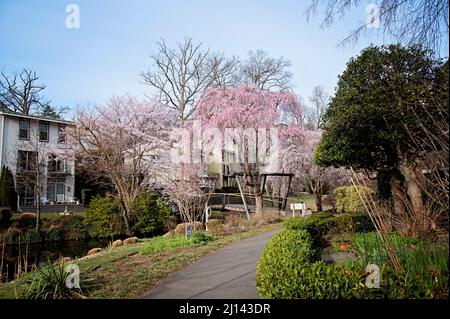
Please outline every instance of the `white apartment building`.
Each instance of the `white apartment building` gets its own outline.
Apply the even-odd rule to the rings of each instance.
[[[14,176],[19,206],[36,206],[36,199],[34,193],[34,184],[37,179],[33,173],[38,162],[41,173],[40,183],[42,196],[40,200],[43,205],[57,203],[65,204],[74,202],[75,180],[75,166],[73,160],[61,155],[65,154],[66,142],[65,128],[73,123],[68,121],[37,116],[12,113],[0,111],[0,167],[6,166],[11,170]]]

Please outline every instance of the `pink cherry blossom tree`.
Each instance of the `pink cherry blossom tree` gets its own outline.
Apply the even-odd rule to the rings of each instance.
[[[280,92],[272,92],[260,89],[254,85],[240,85],[240,86],[223,89],[213,88],[205,91],[194,114],[194,119],[201,122],[202,130],[213,132],[207,135],[202,141],[203,153],[208,152],[208,135],[212,140],[219,134],[223,137],[220,144],[212,146],[233,151],[235,155],[235,164],[240,168],[244,187],[252,192],[255,197],[256,215],[261,214],[263,209],[262,205],[263,195],[261,187],[262,182],[261,173],[268,172],[275,166],[278,149],[278,130],[292,124],[285,119],[290,119],[290,109],[300,109],[298,101],[292,93],[284,91]]]
[[[175,124],[176,115],[161,104],[151,101],[145,101],[129,95],[111,98],[104,106],[96,106],[84,111],[79,111],[76,116],[74,128],[69,128],[67,132],[70,156],[75,156],[80,159],[79,164],[93,175],[108,182],[112,187],[122,206],[123,219],[129,233],[133,219],[132,204],[136,198],[153,184],[163,179],[162,174],[167,171],[169,160],[169,132]]]

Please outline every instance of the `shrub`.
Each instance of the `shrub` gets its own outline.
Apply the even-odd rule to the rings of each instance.
[[[98,196],[93,197],[85,214],[84,223],[88,228],[89,236],[96,237],[111,237],[122,234],[124,231],[124,227],[122,217],[120,213],[121,208],[117,200],[108,196],[104,197]]]
[[[365,211],[364,205],[360,199],[358,193],[364,193],[372,195],[375,194],[373,190],[367,187],[358,185],[359,186],[347,186],[339,187],[334,190],[334,194],[336,203],[336,211],[339,213],[359,213]]]
[[[323,214],[318,214],[303,218],[295,217],[288,218],[284,223],[286,229],[295,230],[306,230],[312,237],[316,243],[324,235],[328,233],[331,229],[337,225],[337,218],[330,214],[325,213]]]
[[[198,244],[204,244],[214,240],[214,237],[205,233],[200,231],[196,231],[191,235],[190,239],[193,243]]]
[[[224,228],[229,230],[231,232],[239,232],[240,230],[240,226],[242,218],[239,214],[231,213],[230,214],[226,214],[224,221],[225,226]]]
[[[147,192],[139,196],[133,204],[133,212],[136,218],[136,222],[133,229],[137,232],[144,235],[158,235],[163,233],[165,229],[165,222],[172,219],[170,206],[165,202],[163,198],[151,192]]]
[[[38,237],[36,232],[35,229],[33,229],[26,231],[22,231],[16,228],[9,228],[5,233],[5,238],[6,242],[15,244],[20,242],[23,243],[37,243],[41,241],[41,238]]]
[[[207,224],[208,232],[212,233],[213,234],[219,234],[223,232],[223,223],[221,220],[215,219],[210,219]]]
[[[19,217],[18,221],[21,227],[25,227],[34,226],[36,223],[37,215],[34,213],[22,213]]]
[[[0,207],[6,207],[12,210],[17,210],[17,194],[15,190],[14,179],[13,175],[10,169],[4,166],[3,165],[0,177]]]
[[[221,220],[225,219],[225,214],[223,212],[219,211],[212,211],[209,217],[209,219],[223,219]]]
[[[82,240],[89,236],[88,235],[87,226],[85,225],[83,216],[77,215],[70,215],[66,216],[60,216],[56,218],[51,220],[49,228],[50,229],[60,230],[60,234],[61,240]],[[46,236],[46,240],[50,240],[47,238]]]
[[[275,223],[282,221],[283,219],[278,211],[269,211],[262,214],[261,215],[262,220],[264,224],[268,224]]]
[[[8,225],[11,219],[12,215],[10,209],[5,207],[1,207],[0,210],[0,227],[7,225]]]
[[[51,264],[49,261],[49,265],[37,269],[36,274],[28,286],[25,293],[25,298],[30,299],[52,299],[75,298],[83,297],[83,294],[88,293],[89,289],[94,286],[92,283],[92,279],[85,278],[84,274],[80,274],[80,288],[73,287],[72,289],[68,288],[66,282],[70,273],[64,264],[60,263]]]
[[[306,230],[297,230],[285,229],[272,238],[264,250],[262,256],[257,265],[256,280],[259,293],[266,298],[293,298],[297,296],[297,292],[299,288],[296,284],[301,277],[307,276],[306,270],[303,266],[315,258],[316,254],[309,234]]]

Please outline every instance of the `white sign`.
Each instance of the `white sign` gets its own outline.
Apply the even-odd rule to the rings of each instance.
[[[299,202],[301,203],[291,203],[290,205],[290,209],[291,207],[293,218],[295,215],[295,211],[301,211],[302,215],[303,216],[306,212],[306,204],[303,202]]]
[[[292,203],[294,204],[290,204],[291,211],[292,210],[301,210],[306,208],[304,203]]]

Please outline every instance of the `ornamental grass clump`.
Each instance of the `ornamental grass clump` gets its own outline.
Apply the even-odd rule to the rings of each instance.
[[[89,293],[91,289],[96,288],[92,278],[86,278],[85,276],[74,271],[70,271],[69,264],[65,264],[58,262],[53,264],[48,261],[48,265],[36,269],[36,273],[28,285],[24,297],[27,299],[62,299],[85,298]],[[70,276],[79,276],[79,288],[72,284],[76,281],[72,282]]]

